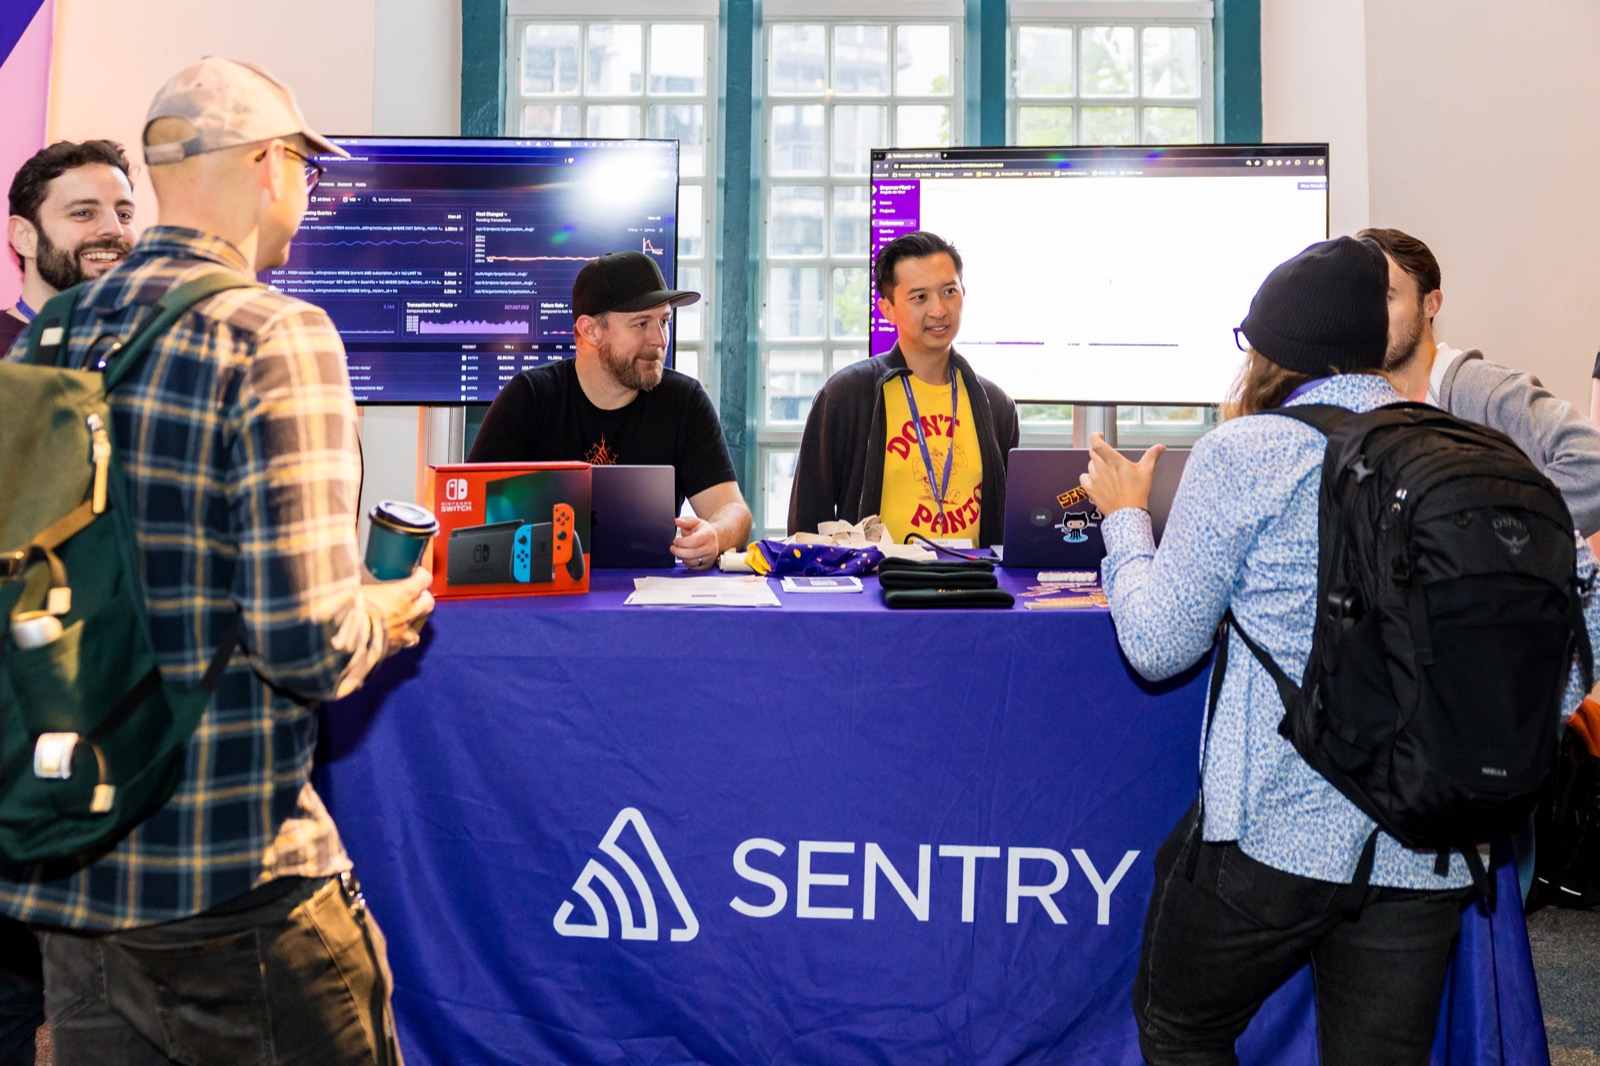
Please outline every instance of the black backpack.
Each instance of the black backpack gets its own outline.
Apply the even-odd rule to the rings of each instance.
[[[1564,730],[1555,769],[1535,815],[1535,875],[1526,908],[1530,911],[1546,905],[1576,909],[1590,909],[1600,906],[1600,758],[1591,753],[1585,741],[1571,728]]]
[[[1436,851],[1441,875],[1452,852],[1464,854],[1480,888],[1490,889],[1476,845],[1507,836],[1528,822],[1555,762],[1561,731],[1559,708],[1576,652],[1587,684],[1593,666],[1577,578],[1574,524],[1558,490],[1506,436],[1426,405],[1402,402],[1362,414],[1319,404],[1270,411],[1303,422],[1328,435],[1320,492],[1317,609],[1310,656],[1299,686],[1227,614],[1217,674],[1225,663],[1227,630],[1235,630],[1275,681],[1286,710],[1279,729],[1309,765],[1408,849]],[[1355,880],[1369,878],[1377,834],[1368,841]]]

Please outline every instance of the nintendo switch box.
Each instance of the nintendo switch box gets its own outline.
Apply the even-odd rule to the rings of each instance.
[[[583,593],[589,588],[590,466],[583,462],[453,464],[430,466],[424,501],[439,519],[440,528],[432,542],[427,562],[433,573],[431,591],[436,599]]]

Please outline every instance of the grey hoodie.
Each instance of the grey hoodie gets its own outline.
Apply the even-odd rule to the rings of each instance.
[[[1566,401],[1556,398],[1532,375],[1490,362],[1478,350],[1458,351],[1440,343],[1429,389],[1429,401],[1454,415],[1489,427],[1509,436],[1561,491],[1580,534],[1586,538],[1600,530],[1600,429]]]

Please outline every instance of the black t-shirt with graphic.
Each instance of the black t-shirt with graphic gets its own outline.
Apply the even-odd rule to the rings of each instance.
[[[736,480],[718,419],[706,392],[697,380],[669,368],[656,388],[638,394],[630,404],[612,411],[601,410],[588,400],[579,383],[574,360],[523,371],[504,387],[487,412],[468,458],[472,462],[550,461],[584,461],[592,464],[669,465],[675,469],[677,504],[714,485]]]

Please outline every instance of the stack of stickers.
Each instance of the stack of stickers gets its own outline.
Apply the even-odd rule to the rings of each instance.
[[[1024,608],[1044,610],[1108,607],[1108,601],[1099,583],[1099,573],[1095,570],[1074,570],[1052,571],[1039,571],[1037,583],[1021,594]]]

